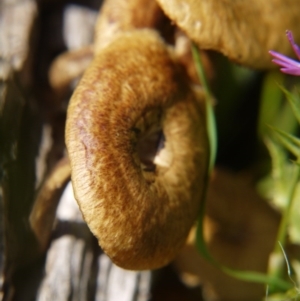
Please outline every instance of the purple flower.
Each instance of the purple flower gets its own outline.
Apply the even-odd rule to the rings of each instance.
[[[282,68],[280,70],[284,73],[293,75],[300,76],[300,61],[298,61],[291,59],[286,56],[275,51],[272,50],[268,52],[273,56],[272,62],[273,62],[281,67]],[[299,60],[300,60],[300,48],[294,41],[294,39],[291,31],[287,30],[286,33],[288,39],[295,53]]]

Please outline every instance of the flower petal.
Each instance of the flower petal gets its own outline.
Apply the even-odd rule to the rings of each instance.
[[[274,58],[272,61],[272,62],[281,66],[291,68],[295,67],[296,68],[300,68],[300,62],[297,61],[287,57],[286,56],[279,53],[271,50],[270,52],[269,50],[270,55]]]
[[[280,71],[286,74],[294,75],[296,76],[300,76],[300,68],[281,68]]]
[[[294,39],[291,31],[287,30],[286,33],[286,35],[295,53],[299,60],[300,60],[300,48],[294,41]]]
[[[283,62],[279,60],[274,59],[274,60],[271,61],[281,67],[288,68],[290,68],[290,65]]]
[[[282,67],[289,68],[300,68],[300,65],[298,64],[291,64],[277,59],[273,59],[272,62]]]

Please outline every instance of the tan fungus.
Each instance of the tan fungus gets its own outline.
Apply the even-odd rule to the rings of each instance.
[[[97,55],[85,73],[73,95],[69,105],[66,129],[66,142],[71,164],[75,195],[86,222],[104,250],[117,265],[129,269],[153,269],[168,264],[184,244],[189,231],[197,216],[206,180],[207,160],[207,141],[201,105],[196,95],[186,81],[186,76],[173,55],[155,32],[150,30],[139,30],[121,35]]]
[[[299,21],[300,9],[299,0],[270,0],[266,1],[258,0],[245,1],[223,0],[157,0],[165,12],[180,28],[184,30],[191,39],[196,42],[201,49],[208,49],[215,50],[222,53],[237,63],[254,68],[274,68],[268,53],[269,50],[275,50],[287,55],[294,55],[285,35],[285,31],[288,29],[292,31],[296,41],[300,39],[300,32]]]

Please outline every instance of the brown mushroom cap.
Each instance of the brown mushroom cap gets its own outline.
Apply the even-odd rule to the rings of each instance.
[[[201,49],[211,49],[222,53],[234,61],[243,65],[255,68],[272,68],[274,66],[268,53],[269,50],[275,50],[287,55],[293,55],[292,50],[286,38],[285,33],[287,29],[292,30],[296,41],[300,39],[300,28],[299,24],[300,8],[299,0],[258,0],[244,1],[196,0],[157,0],[167,15],[181,28],[185,31],[192,40],[196,42]]]
[[[105,0],[103,4],[96,24],[95,33],[95,51],[96,55],[100,51],[114,39],[115,35],[121,32],[142,28],[155,28],[160,26],[162,21],[165,17],[163,12],[157,2],[152,0]]]
[[[84,75],[71,100],[68,111],[66,130],[66,142],[71,163],[74,192],[85,220],[102,247],[115,263],[124,268],[137,270],[158,268],[170,262],[184,243],[189,231],[197,216],[202,198],[206,178],[208,150],[204,119],[199,101],[187,82],[182,71],[163,42],[155,32],[148,30],[139,30],[130,33],[122,34],[97,56]]]

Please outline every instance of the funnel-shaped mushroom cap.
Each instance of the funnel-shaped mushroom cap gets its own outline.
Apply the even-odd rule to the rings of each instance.
[[[299,24],[300,16],[300,4],[299,0],[234,0],[157,0],[167,15],[181,28],[185,31],[192,40],[196,42],[199,47],[203,49],[212,49],[220,52],[234,61],[243,65],[255,68],[273,68],[268,52],[271,49],[287,55],[292,55],[292,52],[285,38],[285,31],[288,29],[292,31],[296,40],[300,40],[300,28]]]
[[[66,141],[72,169],[72,179],[76,198],[86,222],[104,250],[116,264],[124,268],[133,269],[153,269],[168,264],[183,245],[189,232],[198,214],[206,181],[208,149],[204,118],[199,101],[186,80],[184,73],[166,46],[155,32],[148,30],[139,30],[122,34],[95,57],[94,61],[84,75],[71,100],[68,110],[66,130]]]

